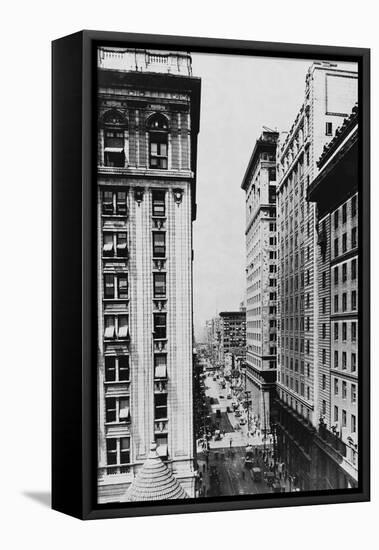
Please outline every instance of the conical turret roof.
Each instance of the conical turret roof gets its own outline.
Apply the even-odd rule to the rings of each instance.
[[[157,445],[152,443],[150,449],[149,457],[137,474],[126,493],[127,501],[150,501],[172,499],[178,499],[189,498],[186,492],[158,455],[156,451]]]

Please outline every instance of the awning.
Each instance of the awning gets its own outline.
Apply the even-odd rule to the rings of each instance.
[[[159,457],[167,457],[168,455],[168,445],[166,444],[160,444],[162,445],[158,445],[156,451]]]
[[[104,152],[109,153],[121,153],[125,150],[121,147],[106,147],[105,149],[104,147]]]
[[[126,338],[127,336],[128,329],[128,325],[124,325],[120,327],[119,328],[118,333],[118,337],[121,338]]]
[[[157,365],[155,369],[155,378],[166,378],[167,376],[167,369],[166,365]]]
[[[119,415],[119,419],[121,420],[125,420],[129,419],[129,407],[124,407],[126,408],[120,409]]]
[[[107,338],[113,338],[114,336],[115,327],[113,325],[105,328],[104,337]]]

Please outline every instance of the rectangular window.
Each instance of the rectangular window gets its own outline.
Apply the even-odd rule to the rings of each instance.
[[[342,398],[345,399],[346,399],[347,395],[347,385],[346,381],[342,381]]]
[[[338,407],[336,406],[334,406],[334,422],[338,422]]]
[[[334,284],[338,285],[338,267],[337,265],[334,269]]]
[[[347,278],[347,263],[344,263],[342,266],[342,282],[346,282]]]
[[[103,238],[103,256],[108,257],[110,257],[114,255],[114,241],[113,234],[108,233],[104,233]]]
[[[116,256],[121,257],[127,257],[128,252],[127,247],[127,234],[123,232],[121,232],[116,234]]]
[[[354,196],[351,201],[351,216],[354,217],[356,216],[357,212],[357,198],[358,197]]]
[[[326,298],[322,298],[322,313],[325,314],[326,312]]]
[[[326,401],[324,400],[322,400],[322,414],[325,415],[326,415]]]
[[[356,353],[352,353],[351,356],[351,371],[354,372],[356,371]]]
[[[116,194],[116,213],[119,215],[125,215],[127,212],[127,193],[124,191],[117,191]]]
[[[334,378],[334,395],[338,395],[338,379],[336,378]]]
[[[334,228],[337,229],[338,227],[339,217],[339,213],[337,209],[334,214]]]
[[[344,322],[342,324],[342,340],[345,341],[346,341],[347,337],[347,324],[348,323]]]
[[[357,275],[357,260],[355,259],[353,259],[351,263],[351,279],[354,280],[356,279]]]
[[[337,256],[338,256],[339,251],[338,248],[338,238],[335,238],[334,243],[334,255]]]
[[[117,440],[116,438],[106,439],[107,462],[107,465],[113,465],[117,464]]]
[[[357,295],[356,291],[352,291],[351,296],[351,306],[352,310],[356,310],[357,308]]]
[[[129,357],[126,355],[115,356],[113,355],[107,355],[104,357],[105,363],[105,382],[121,382],[129,380]]]
[[[338,323],[334,323],[334,340],[338,340],[338,338],[339,328]]]
[[[116,357],[114,356],[106,356],[104,357],[105,365],[105,381],[108,382],[116,381]]]
[[[164,258],[166,255],[165,234],[164,232],[153,232],[153,257],[158,258]]]
[[[342,236],[342,251],[344,254],[347,250],[347,233],[344,233]]]
[[[125,167],[124,137],[124,131],[116,130],[104,130],[104,160],[105,166],[114,167]]]
[[[342,207],[342,223],[345,224],[347,220],[347,206],[345,202]]]
[[[166,419],[168,417],[167,400],[167,394],[155,394],[154,397],[154,416],[156,420],[162,419]]]
[[[326,272],[323,272],[322,275],[322,288],[325,289],[326,287]]]
[[[356,341],[357,337],[357,324],[356,322],[352,322],[351,325],[351,339],[354,343]]]
[[[348,294],[344,293],[342,295],[342,310],[344,313],[347,309],[347,295]]]
[[[346,410],[342,410],[342,427],[346,427]]]
[[[120,299],[124,299],[128,297],[128,279],[127,275],[118,275],[117,278],[117,290],[118,298]]]
[[[351,401],[354,405],[356,403],[357,397],[357,389],[356,384],[352,384],[351,387]]]
[[[325,131],[325,135],[330,136],[332,136],[333,132],[333,127],[332,122],[326,122]]]
[[[115,335],[115,318],[112,316],[105,316],[104,319],[104,338],[107,339],[113,339]]]
[[[156,313],[155,315],[154,313],[154,338],[157,339],[164,339],[167,337],[166,320],[166,314],[160,314]]]
[[[347,355],[345,351],[343,351],[342,354],[342,369],[345,370],[346,370],[347,366]]]
[[[118,339],[126,339],[128,336],[128,317],[125,315],[120,315],[118,318],[118,331],[117,333]]]
[[[338,360],[339,362],[338,350],[335,350],[334,353],[334,368],[338,368]]]
[[[152,194],[153,216],[165,216],[165,192],[163,191],[153,191]]]
[[[322,362],[325,366],[326,362],[326,350],[324,349],[322,349]]]
[[[168,139],[166,131],[161,133],[155,132],[150,132],[150,168],[159,169],[168,169]]]
[[[322,325],[322,338],[325,339],[326,337],[326,325],[324,322]]]
[[[326,376],[324,373],[322,376],[322,389],[325,390],[326,388]]]
[[[115,296],[114,275],[112,274],[104,274],[104,298],[107,299],[113,299]]]
[[[122,437],[121,439],[120,437],[120,464],[129,464],[130,462],[130,438],[126,437]]]
[[[166,294],[166,274],[164,273],[154,273],[153,276],[154,293],[154,297],[158,297],[165,296]]]
[[[334,298],[334,311],[337,312],[338,312],[338,306],[339,308],[338,299],[338,295],[335,295]]]
[[[109,190],[106,190],[102,192],[102,213],[105,214],[113,214],[113,192]]]
[[[352,433],[356,433],[356,417],[355,415],[351,415],[351,431]]]
[[[129,356],[124,355],[122,356],[118,356],[117,358],[118,376],[118,380],[121,381],[127,381],[130,379],[129,364]]]
[[[163,379],[167,378],[167,358],[166,354],[155,354],[154,357],[154,378],[159,379]]]
[[[116,422],[117,420],[117,402],[116,398],[111,397],[107,397],[105,401],[106,401],[106,422]]]
[[[353,248],[357,247],[357,229],[355,226],[351,231],[351,248]]]

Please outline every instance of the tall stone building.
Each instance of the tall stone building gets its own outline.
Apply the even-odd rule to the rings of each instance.
[[[325,62],[316,62],[311,65],[306,77],[305,98],[290,130],[277,149],[277,168],[278,174],[277,197],[278,249],[278,272],[280,283],[278,287],[278,379],[277,384],[279,397],[293,411],[313,426],[318,426],[322,412],[320,405],[321,372],[318,366],[323,364],[323,348],[319,344],[321,326],[318,307],[319,291],[317,276],[317,258],[315,253],[317,245],[317,233],[315,229],[315,206],[306,200],[307,189],[318,173],[317,162],[325,145],[332,139],[335,130],[349,113],[357,100],[357,74],[356,69]]]
[[[358,273],[359,258],[358,253],[358,107],[356,106],[350,115],[337,130],[334,138],[325,148],[318,164],[320,171],[308,190],[308,200],[316,203],[316,228],[318,236],[317,261],[319,332],[319,343],[321,354],[319,385],[319,395],[322,418],[320,434],[329,442],[336,451],[332,455],[339,465],[354,482],[358,482]]]
[[[269,429],[271,397],[275,389],[276,375],[276,321],[277,283],[277,260],[276,187],[276,145],[279,136],[278,132],[265,130],[256,143],[241,185],[246,194],[246,353],[246,388],[251,392],[252,410],[263,427]]]
[[[324,398],[331,393],[329,376],[325,376],[325,367],[330,361],[330,349],[323,344],[331,339],[331,325],[327,321],[330,311],[330,306],[323,283],[323,274],[318,272],[317,250],[319,237],[316,228],[316,204],[307,201],[307,191],[319,172],[318,161],[324,148],[333,138],[336,129],[349,114],[357,99],[358,79],[355,65],[314,62],[306,75],[305,98],[290,130],[277,148],[277,169],[278,283],[278,318],[277,393],[280,405],[278,419],[275,429],[280,450],[291,470],[296,473],[300,487],[305,489],[344,488],[352,485],[352,477],[343,473],[331,455],[335,455],[333,448],[317,435],[323,430],[324,417],[330,416],[331,400]]]
[[[98,498],[99,502],[125,501],[127,488],[149,455],[151,442],[155,442],[159,454],[189,496],[194,496],[195,475],[193,464],[192,383],[192,223],[196,215],[196,158],[200,105],[200,79],[192,77],[191,56],[185,53],[100,47],[98,51],[98,190],[97,207],[98,251]]]

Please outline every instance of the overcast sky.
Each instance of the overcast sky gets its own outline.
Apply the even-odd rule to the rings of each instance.
[[[240,185],[256,140],[260,136],[263,125],[272,129],[289,130],[303,101],[306,72],[312,61],[279,59],[192,53],[193,75],[202,78],[200,125],[197,172],[197,218],[193,225],[194,241],[194,318],[196,339],[202,339],[205,321],[223,310],[238,309],[245,293],[245,211],[244,206],[245,194]]]

